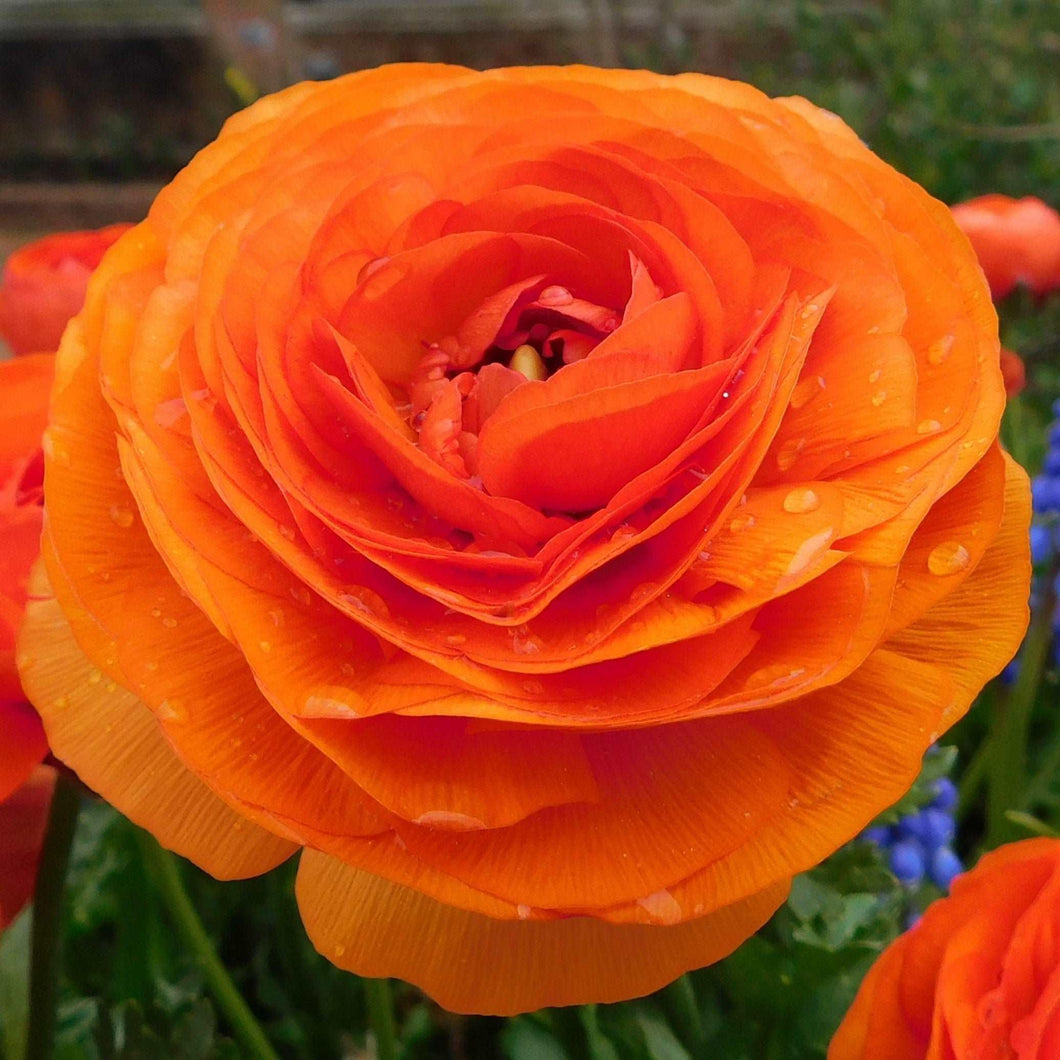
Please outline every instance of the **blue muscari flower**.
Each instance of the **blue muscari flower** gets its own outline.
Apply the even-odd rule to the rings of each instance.
[[[1014,684],[1018,677],[1020,669],[1020,661],[1018,657],[1009,662],[1000,674],[1000,679],[1004,685],[1009,685]]]
[[[1032,525],[1030,529],[1030,538],[1032,562],[1036,566],[1047,564],[1051,560],[1053,549],[1053,533],[1049,527],[1042,525]]]
[[[919,843],[915,840],[905,839],[894,844],[890,851],[889,862],[892,871],[902,884],[911,885],[919,884],[923,879],[926,867],[924,853]]]
[[[958,790],[954,782],[948,777],[941,777],[934,781],[931,787],[935,797],[931,805],[935,810],[948,811],[954,808],[958,799]]]
[[[943,846],[934,851],[930,864],[930,875],[933,882],[944,891],[948,890],[954,878],[965,870],[958,856],[947,846]]]
[[[1044,474],[1034,478],[1032,482],[1032,499],[1034,511],[1042,515],[1054,512],[1060,512],[1060,478]]]
[[[903,818],[898,824],[898,830],[902,838],[916,839],[928,850],[947,844],[951,841],[955,833],[954,821],[950,815],[940,810],[928,808]]]
[[[873,843],[882,848],[888,847],[893,839],[893,830],[888,826],[872,826],[865,829],[861,834],[862,839]]]
[[[1047,452],[1043,466],[1043,470],[1046,475],[1053,476],[1060,475],[1060,448],[1050,448]]]

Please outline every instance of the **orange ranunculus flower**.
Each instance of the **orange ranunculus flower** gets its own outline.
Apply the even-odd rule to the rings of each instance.
[[[1006,394],[1011,398],[1022,391],[1026,383],[1026,370],[1023,360],[1019,355],[1004,347],[1000,348],[1000,365]]]
[[[499,1013],[640,995],[729,952],[781,903],[792,875],[823,858],[907,789],[929,744],[1013,654],[1026,625],[1029,499],[1026,479],[995,443],[1003,401],[995,314],[972,253],[946,208],[880,161],[833,115],[717,78],[575,68],[490,71],[404,64],[286,90],[237,115],[105,257],[61,350],[48,437],[43,581],[20,644],[22,673],[57,754],[133,819],[219,877],[260,873],[302,847],[297,896],[309,933],[325,955],[360,974],[409,978],[451,1009]]]
[[[975,869],[957,878],[950,895],[935,902],[913,928],[890,945],[871,968],[829,1048],[828,1060],[916,1060],[920,1058],[1056,1060],[1060,1047],[1060,840],[1033,839],[1007,845],[984,856]]]
[[[41,354],[0,362],[0,928],[6,926],[30,897],[55,771],[39,765],[48,748],[40,718],[26,702],[15,665],[15,640],[26,602],[28,576],[38,553],[43,511],[43,458],[39,442],[47,419],[48,393],[53,374],[54,356]]]
[[[130,226],[126,224],[117,224],[97,230],[64,232],[51,235],[23,246],[9,257],[0,276],[0,340],[6,343],[15,354],[56,350],[68,320],[81,309],[89,277],[106,251]]]
[[[954,218],[973,245],[994,297],[1001,300],[1021,282],[1037,294],[1046,294],[1060,287],[1060,214],[1038,198],[1028,197],[1017,200],[1004,195],[990,194],[953,206]]]

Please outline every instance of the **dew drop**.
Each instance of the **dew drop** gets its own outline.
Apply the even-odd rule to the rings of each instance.
[[[797,410],[805,406],[825,389],[825,382],[822,376],[813,376],[802,379],[796,386],[792,394],[790,401],[791,408]]]
[[[782,505],[785,511],[792,514],[803,514],[812,512],[818,509],[822,503],[818,494],[812,489],[801,487],[792,490],[785,496]]]
[[[800,311],[800,318],[803,320],[809,320],[817,314],[819,307],[816,303],[810,302]]]
[[[805,447],[806,443],[805,439],[793,439],[782,444],[779,449],[776,456],[776,461],[778,468],[782,471],[789,470],[795,463],[799,455]]]
[[[879,381],[882,376],[882,368],[877,368],[871,372],[868,379],[871,384],[874,384]]]
[[[531,912],[530,906],[523,904],[517,904],[516,909],[517,915],[520,920],[524,920],[529,919]]]
[[[151,616],[155,618],[161,618],[162,614],[161,609],[156,607],[151,610]]]
[[[447,635],[445,639],[446,643],[451,646],[459,646],[467,642],[467,636],[460,634]]]
[[[738,515],[731,520],[729,524],[729,530],[734,533],[737,533],[754,526],[756,521],[754,516],[750,514]]]
[[[546,306],[551,308],[569,305],[573,302],[573,295],[568,289],[560,285],[550,285],[542,290],[538,297],[538,301],[542,306]]]
[[[947,334],[934,342],[928,347],[927,358],[931,365],[938,366],[944,363],[949,357],[955,342],[955,336],[951,334]]]
[[[529,655],[538,653],[541,649],[541,643],[539,639],[530,634],[525,625],[516,630],[511,631],[513,652],[520,655]]]
[[[263,653],[267,653],[271,652],[272,648],[272,643],[266,640],[261,640],[263,641],[259,641],[259,647]]]
[[[109,514],[112,521],[120,527],[127,528],[131,526],[134,520],[133,512],[127,507],[119,505],[112,505],[109,509]]]
[[[938,544],[930,553],[927,562],[928,568],[931,573],[938,576],[945,576],[955,574],[967,568],[970,562],[970,555],[966,547],[956,542],[951,541]]]
[[[341,958],[346,952],[346,948],[343,944],[339,944],[334,947],[334,953],[337,958]]]
[[[792,556],[785,573],[785,577],[790,578],[799,576],[819,558],[828,546],[835,531],[832,527],[827,527],[802,543]]]
[[[165,721],[181,723],[187,721],[187,711],[185,706],[181,700],[166,698],[160,704],[158,710],[158,715],[161,720]]]
[[[102,678],[101,671],[93,669],[88,676],[88,683],[91,685],[95,685],[99,684]]]
[[[285,625],[285,615],[282,609],[276,608],[277,609],[272,609],[267,612],[269,618],[273,624],[273,625],[279,628]]]
[[[167,617],[162,619],[162,623],[163,627],[171,629],[176,627],[178,623],[177,619],[171,617]]]
[[[187,416],[188,412],[183,396],[160,402],[154,409],[154,419],[157,425],[167,430],[171,428],[183,418]]]
[[[359,586],[353,586],[346,592],[339,594],[339,602],[363,614],[383,618],[389,617],[389,608],[380,595],[367,587]]]
[[[874,407],[879,408],[886,401],[887,395],[886,391],[881,390],[876,392],[871,399],[871,403]]]
[[[938,420],[934,419],[925,419],[918,424],[916,429],[918,434],[923,435],[936,433],[941,430],[942,426]]]
[[[673,925],[679,923],[683,917],[683,911],[679,903],[669,890],[662,889],[652,894],[638,899],[636,903],[647,912],[652,921],[667,925]]]

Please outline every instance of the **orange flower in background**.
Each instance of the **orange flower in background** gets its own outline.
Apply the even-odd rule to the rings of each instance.
[[[953,207],[954,219],[971,241],[995,298],[1002,299],[1021,283],[1040,296],[1060,287],[1060,214],[1038,198],[1028,197],[1017,200],[1003,195],[993,194],[979,197]]]
[[[932,904],[917,925],[890,945],[870,970],[829,1048],[828,1060],[914,1060],[940,1057],[1027,1060],[1051,1060],[1060,1055],[1060,935],[1056,932],[1060,910],[1060,840],[1034,839],[1007,845],[984,856],[975,869],[956,879],[950,895]]]
[[[500,1013],[637,996],[730,952],[779,906],[792,876],[826,856],[908,788],[926,748],[1013,654],[1026,625],[1029,499],[1025,477],[995,442],[1004,399],[994,310],[974,258],[946,208],[877,159],[834,115],[715,78],[573,68],[490,71],[409,64],[292,88],[237,115],[105,257],[61,349],[47,441],[45,567],[20,643],[20,669],[57,755],[134,820],[220,878],[261,873],[302,848],[297,895],[309,934],[326,957],[363,975],[408,978],[452,1010]]]
[[[130,226],[126,224],[117,224],[97,230],[64,232],[51,235],[23,246],[9,257],[0,276],[0,339],[16,354],[56,350],[67,322],[82,306],[89,277],[105,252]]]
[[[1002,346],[1000,353],[1000,365],[1006,393],[1010,398],[1021,392],[1026,384],[1026,369],[1022,358],[1014,352]]]
[[[48,394],[53,374],[54,356],[41,354],[0,362],[0,929],[9,923],[30,897],[55,771],[39,765],[48,750],[41,720],[25,700],[15,665],[15,639],[26,603],[28,575],[38,553],[43,511],[43,458],[40,441],[47,417]]]

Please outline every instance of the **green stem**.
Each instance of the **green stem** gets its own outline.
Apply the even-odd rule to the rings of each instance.
[[[1045,575],[1043,599],[1033,613],[1028,633],[1020,652],[1020,671],[997,723],[993,740],[987,803],[987,848],[991,849],[1015,837],[1019,831],[1006,815],[1009,810],[1023,811],[1028,779],[1028,739],[1033,709],[1053,638],[1052,620],[1055,603],[1054,583],[1057,572],[1055,566]]]
[[[80,799],[78,785],[73,778],[60,771],[54,788],[44,841],[39,862],[33,901],[29,993],[29,1020],[25,1060],[50,1060],[53,1054],[56,1019],[57,986],[60,963],[64,887],[73,837],[76,830]]]
[[[693,1054],[701,1054],[705,1046],[706,1037],[693,986],[689,977],[685,974],[663,989],[659,995],[662,1006],[679,1039]]]
[[[368,1020],[375,1040],[378,1060],[397,1060],[398,1052],[391,988],[389,979],[363,979],[366,997]]]
[[[262,1029],[219,958],[213,943],[192,904],[183,883],[177,859],[146,833],[140,833],[140,843],[143,860],[154,879],[174,927],[200,967],[209,990],[235,1035],[249,1056],[263,1060],[279,1060]]]

